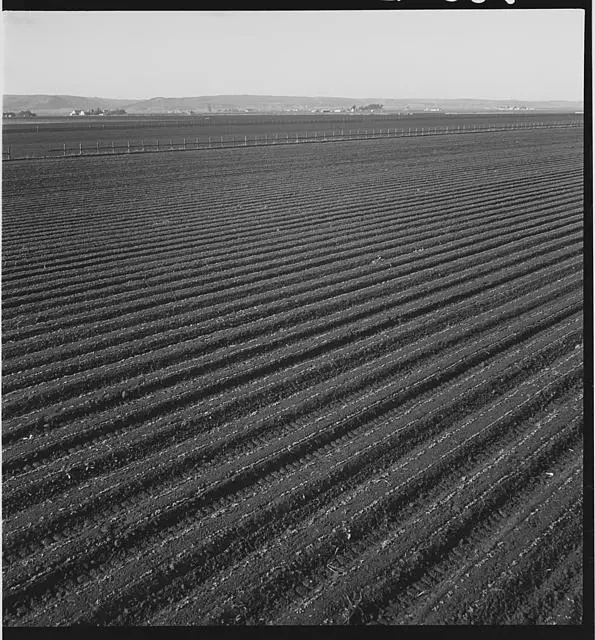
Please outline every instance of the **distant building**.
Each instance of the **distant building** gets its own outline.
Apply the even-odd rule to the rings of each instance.
[[[123,109],[110,110],[108,109],[95,108],[97,109],[91,109],[86,111],[82,110],[76,110],[71,111],[70,116],[95,116],[118,115],[125,115],[126,111]]]

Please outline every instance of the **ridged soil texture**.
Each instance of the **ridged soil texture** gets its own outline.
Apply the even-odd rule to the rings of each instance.
[[[382,624],[580,624],[582,620],[583,235],[583,160],[581,131],[561,129],[213,151],[208,154],[170,154],[6,164],[3,168],[3,592],[5,625]]]

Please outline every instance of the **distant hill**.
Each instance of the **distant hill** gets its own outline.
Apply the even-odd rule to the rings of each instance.
[[[70,113],[73,109],[111,109],[124,108],[133,102],[132,100],[118,99],[109,99],[93,97],[74,96],[66,95],[16,95],[8,94],[3,96],[3,111],[11,111],[16,112],[24,110],[29,110],[41,115],[62,115]]]
[[[352,105],[361,106],[374,103],[383,103],[385,110],[415,111],[427,108],[436,108],[445,111],[484,111],[513,106],[539,110],[562,110],[573,111],[582,109],[582,102],[560,101],[541,102],[510,100],[484,100],[462,99],[449,100],[433,99],[385,99],[373,97],[364,99],[339,97],[271,96],[239,95],[216,95],[210,96],[170,98],[158,97],[129,104],[126,110],[131,113],[165,113],[169,111],[191,111],[203,112],[230,109],[240,110],[271,111],[326,109],[349,109]]]
[[[526,109],[560,111],[579,111],[583,109],[583,103],[579,101],[553,101],[489,100],[468,99],[368,98],[279,96],[255,95],[222,95],[172,98],[158,97],[145,100],[110,99],[105,98],[63,95],[16,95],[8,94],[3,97],[3,111],[17,111],[29,110],[41,115],[65,115],[76,109],[125,109],[128,113],[145,114],[154,114],[185,111],[206,112],[214,112],[226,110],[243,111],[274,111],[332,109],[349,109],[352,105],[361,106],[373,103],[383,104],[386,111],[421,111],[425,109],[437,109],[449,112],[490,111],[516,107]]]

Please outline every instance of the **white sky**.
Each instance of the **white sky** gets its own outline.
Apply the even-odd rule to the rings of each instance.
[[[557,99],[581,100],[583,96],[583,10],[520,10],[512,8],[503,10],[256,12],[3,12],[4,49],[3,93],[42,93],[125,98],[173,97],[241,93],[250,94],[400,98],[479,98],[539,100]]]

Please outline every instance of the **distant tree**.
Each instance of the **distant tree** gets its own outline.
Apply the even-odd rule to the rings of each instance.
[[[360,112],[361,111],[365,111],[382,110],[384,105],[380,104],[372,103],[370,104],[359,107]]]

